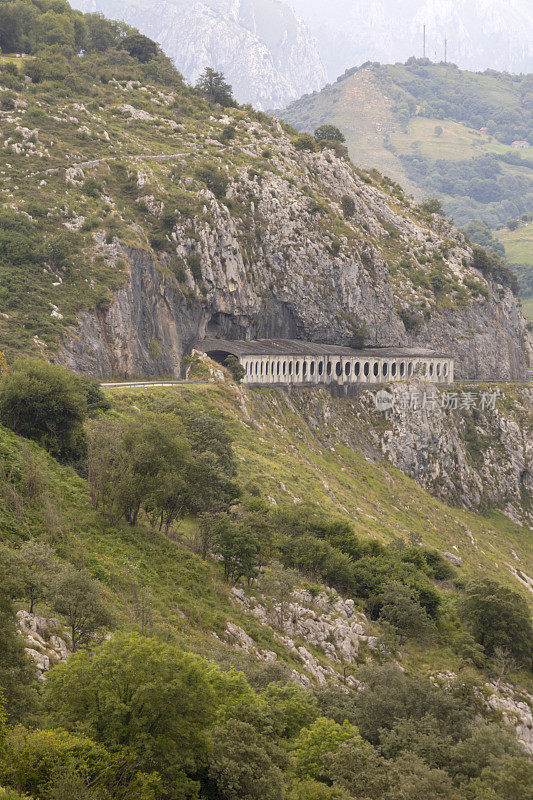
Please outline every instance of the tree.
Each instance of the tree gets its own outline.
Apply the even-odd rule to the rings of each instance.
[[[132,57],[137,59],[140,63],[145,63],[156,57],[158,51],[156,43],[148,37],[138,33],[131,33],[122,39],[121,45]]]
[[[105,642],[92,653],[84,650],[72,655],[66,664],[59,665],[50,672],[44,688],[44,700],[50,716],[51,723],[70,731],[81,727],[96,741],[112,749],[124,752],[131,769],[148,773],[159,772],[164,785],[156,796],[179,800],[186,796],[185,788],[193,788],[185,773],[193,774],[206,764],[208,744],[207,731],[215,719],[215,697],[208,678],[208,667],[195,656],[181,652],[178,648],[138,635],[120,634]]]
[[[461,796],[453,786],[451,779],[443,769],[432,769],[421,759],[410,753],[405,753],[394,762],[389,762],[388,775],[390,782],[390,789],[384,796],[385,800],[462,800]]]
[[[36,682],[35,669],[26,655],[24,648],[24,641],[16,631],[14,611],[10,599],[4,589],[4,576],[0,574],[0,696],[5,704],[5,709],[9,721],[15,721],[23,719],[32,713],[36,704],[36,698],[34,690]]]
[[[379,594],[371,598],[369,602],[373,618],[377,616],[390,624],[401,633],[412,636],[419,636],[428,635],[434,631],[434,627],[424,608],[417,602],[415,592],[410,588],[396,581],[392,581],[385,585]]]
[[[343,195],[341,199],[341,203],[343,214],[345,218],[351,218],[355,213],[356,207],[355,202],[351,196],[347,195]]]
[[[226,582],[235,584],[244,576],[249,582],[257,576],[258,558],[260,551],[260,543],[257,535],[231,520],[226,516],[220,516],[215,523],[215,531],[213,541],[213,549],[220,555],[224,570],[224,578]]]
[[[35,604],[48,596],[59,566],[59,562],[50,546],[33,538],[23,543],[21,547],[15,554],[21,566],[21,579],[23,596],[27,598],[30,604],[29,612],[33,613]]]
[[[518,668],[518,662],[507,649],[500,647],[495,647],[492,661],[497,676],[496,685],[499,688],[501,682],[507,675]]]
[[[531,617],[527,604],[520,594],[489,579],[483,579],[471,582],[466,588],[465,596],[461,604],[461,611],[469,624],[475,638],[483,647],[488,655],[493,655],[498,647],[506,650],[520,662],[530,667],[533,654],[533,629]]]
[[[283,795],[283,774],[271,757],[272,745],[249,724],[240,720],[230,719],[224,725],[218,726],[213,730],[213,743],[209,758],[209,774],[217,789],[217,796],[226,800],[279,800]]]
[[[226,82],[222,72],[218,72],[208,66],[202,74],[197,82],[196,87],[206,98],[210,103],[216,103],[225,107],[234,107],[237,105],[232,95],[232,87]]]
[[[435,125],[434,132],[435,136],[439,137],[442,136],[443,130],[442,126],[441,125],[437,125],[436,127]]]
[[[296,775],[303,778],[312,778],[318,780],[328,780],[327,755],[337,753],[343,741],[353,740],[362,743],[358,729],[346,721],[341,725],[328,718],[319,716],[311,726],[302,730],[295,742],[293,754]]]
[[[346,141],[345,137],[338,127],[329,124],[327,125],[323,125],[317,128],[314,133],[314,138],[319,143],[327,141],[344,143]]]
[[[28,361],[18,361],[10,373],[1,380],[0,387],[0,422],[18,434],[37,442],[61,461],[68,461],[77,459],[85,453],[85,440],[82,424],[86,414],[87,403],[81,380],[60,367],[43,361]]]
[[[394,727],[398,720],[405,719],[419,720],[429,714],[439,720],[440,728],[443,734],[450,734],[457,738],[467,730],[470,717],[470,697],[458,696],[451,689],[446,692],[432,685],[430,681],[420,675],[407,676],[396,665],[388,664],[361,669],[361,679],[365,685],[363,690],[354,695],[353,699],[356,710],[356,721],[362,736],[375,745],[379,744],[385,732]]]
[[[387,764],[385,760],[372,745],[358,737],[358,738],[341,743],[336,752],[327,754],[324,760],[329,781],[349,792],[351,796],[368,800],[381,800],[389,787]]]
[[[287,800],[350,800],[344,791],[337,787],[328,786],[323,783],[312,780],[295,780],[292,785],[287,796]]]
[[[39,15],[34,24],[32,35],[34,43],[34,50],[40,49],[45,45],[60,45],[74,48],[75,44],[75,32],[74,27],[68,15],[64,13],[59,13],[49,10],[46,13]]]
[[[87,570],[77,570],[69,566],[60,576],[53,590],[52,608],[58,613],[64,616],[69,627],[72,639],[72,648],[74,652],[81,646],[90,643],[98,631],[110,625],[112,620],[111,615],[107,608],[100,584],[93,579]]]
[[[292,681],[287,683],[273,682],[260,694],[266,702],[273,719],[277,735],[285,739],[291,739],[297,736],[303,727],[309,727],[319,715],[318,703],[313,693],[304,689]]]

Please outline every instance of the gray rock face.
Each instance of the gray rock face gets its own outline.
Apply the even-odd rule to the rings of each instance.
[[[196,341],[210,335],[226,338],[297,338],[333,344],[349,344],[358,325],[367,328],[367,346],[423,346],[454,354],[457,377],[506,379],[525,375],[524,323],[518,302],[509,290],[488,281],[470,266],[473,256],[461,233],[436,215],[431,222],[418,218],[407,198],[401,202],[361,178],[351,165],[325,151],[319,153],[297,152],[279,126],[271,132],[254,122],[241,123],[248,137],[240,147],[246,159],[270,150],[269,168],[260,173],[245,166],[234,175],[222,201],[205,188],[196,192],[204,213],[179,222],[169,235],[174,253],[156,256],[149,250],[122,246],[118,240],[107,244],[102,234],[95,235],[95,253],[113,265],[121,256],[129,263],[129,280],[106,311],[81,314],[78,325],[62,342],[58,360],[73,369],[100,378],[180,374],[180,362]],[[443,304],[431,290],[418,285],[420,271],[431,271],[428,262],[438,263],[457,288],[457,299]],[[138,181],[148,208],[163,207],[150,192],[149,162],[145,162]],[[399,315],[416,307],[419,322],[415,332],[408,333]],[[341,201],[346,195],[354,201],[355,214],[343,220]],[[171,257],[186,266],[180,283],[173,275]],[[192,256],[201,267],[202,281],[195,280],[188,265]],[[190,190],[192,178],[185,178],[182,184]],[[401,274],[398,266],[407,263],[407,271]]]
[[[317,44],[289,6],[277,0],[202,0],[153,0],[121,2],[117,0],[76,0],[73,5],[82,11],[99,11],[112,18],[123,20],[158,42],[166,54],[173,60],[188,82],[194,83],[207,65],[221,71],[234,89],[234,95],[239,102],[250,102],[260,109],[280,107],[308,92],[320,89],[326,81],[326,73],[319,56]]]
[[[72,651],[72,644],[70,635],[65,631],[57,618],[47,618],[21,610],[16,615],[18,631],[24,637],[26,653],[35,661],[38,681],[44,681],[48,670],[57,663],[67,660]]]
[[[370,4],[361,0],[332,0],[326,8],[321,0],[292,0],[292,5],[317,37],[330,79],[334,79],[346,69],[369,60],[385,63],[403,62],[412,55],[422,56],[422,26],[426,24],[426,53],[434,62],[444,58],[444,35],[448,36],[448,59],[465,69],[483,70],[488,68],[518,73],[531,71],[531,44],[533,33],[533,17],[528,0],[455,0],[404,0],[400,7],[394,0],[375,0]]]
[[[292,676],[295,681],[306,687],[316,684],[323,685],[329,681],[340,681],[343,667],[357,663],[361,643],[372,650],[378,647],[377,638],[366,634],[368,620],[364,614],[355,610],[353,599],[345,600],[330,587],[323,587],[323,591],[315,598],[307,590],[293,591],[290,602],[282,604],[274,600],[267,601],[262,594],[259,599],[248,595],[240,588],[232,588],[232,599],[258,619],[262,625],[272,628],[273,635],[301,662],[301,671],[294,670]],[[278,657],[271,651],[258,649],[253,640],[243,629],[228,621],[225,636],[231,645],[263,661],[272,661]],[[331,663],[324,664],[309,650],[309,646],[320,649]],[[352,675],[341,678],[349,685],[357,688],[360,684]]]
[[[432,493],[451,503],[471,509],[498,508],[517,523],[530,524],[533,463],[533,391],[526,387],[509,390],[509,396],[503,395],[494,408],[482,409],[480,397],[483,391],[474,384],[457,391],[458,409],[442,408],[451,389],[436,390],[417,380],[407,384],[388,385],[388,391],[397,399],[394,408],[384,413],[376,409],[373,391],[366,390],[356,397],[343,399],[342,404],[322,389],[293,392],[289,400],[300,415],[332,445],[343,444],[351,448],[355,443],[374,460],[380,461],[385,455],[392,464]],[[402,401],[411,396],[418,398],[418,405],[425,391],[430,399],[426,408],[402,408]],[[471,394],[475,400],[475,406],[461,408],[463,393],[467,400]],[[454,563],[460,563],[460,552],[443,554]],[[472,536],[472,546],[478,546]]]

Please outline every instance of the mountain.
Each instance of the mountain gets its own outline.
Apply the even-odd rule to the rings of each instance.
[[[447,58],[464,69],[475,70],[491,69],[518,73],[532,71],[533,14],[531,3],[527,0],[413,0],[406,0],[399,5],[395,0],[375,0],[370,4],[361,0],[331,0],[326,7],[318,0],[292,0],[291,5],[307,24],[318,40],[321,54],[331,81],[354,64],[360,64],[369,60],[385,63],[404,61],[411,56],[423,56],[423,26],[426,25],[426,55],[434,61],[444,60],[444,41],[447,37]]]
[[[292,103],[279,114],[301,130],[310,131],[325,123],[332,123],[340,127],[346,137],[348,149],[354,162],[366,168],[376,167],[400,182],[417,196],[437,196],[442,200],[445,210],[461,226],[477,219],[484,221],[494,228],[531,211],[533,196],[533,116],[530,99],[533,76],[512,76],[492,71],[475,73],[459,70],[453,65],[433,64],[426,60],[409,59],[405,64],[383,65],[370,63],[348,71],[332,85]],[[523,149],[516,149],[515,141],[525,142]]]
[[[326,74],[319,55],[317,45],[304,25],[287,5],[277,0],[181,0],[156,2],[152,0],[76,0],[75,7],[87,12],[101,12],[110,18],[122,20],[135,27],[159,43],[166,54],[171,57],[188,82],[195,83],[204,68],[209,66],[221,71],[232,86],[237,100],[264,109],[283,105],[307,92],[319,89],[326,82]]]
[[[12,88],[3,97],[6,140],[0,156],[9,207],[0,211],[7,241],[3,256],[0,343],[10,351],[41,353],[95,377],[180,374],[182,359],[205,334],[240,338],[287,337],[347,345],[358,331],[368,345],[421,345],[455,353],[458,376],[513,378],[524,374],[523,323],[509,273],[474,254],[459,231],[407,198],[399,187],[378,173],[364,174],[331,150],[316,151],[314,143],[276,121],[244,108],[228,109],[209,105],[185,85],[162,55],[143,65],[120,49],[103,67],[98,52],[68,61],[43,55],[12,60],[1,78]],[[55,92],[69,74],[68,91],[56,99]],[[29,85],[23,75],[35,77]]]
[[[153,41],[122,25],[37,0],[0,3],[0,116],[2,123],[0,241],[0,797],[10,800],[353,800],[360,797],[529,800],[533,773],[533,670],[531,492],[531,392],[527,384],[494,382],[494,377],[522,376],[524,327],[510,270],[480,247],[472,248],[431,202],[418,205],[387,177],[352,166],[338,141],[323,144],[249,107],[215,105],[187,84]],[[425,343],[453,352],[461,375],[491,377],[491,382],[428,387],[417,375],[388,387],[398,401],[386,414],[379,410],[373,386],[340,398],[320,386],[291,389],[243,386],[237,373],[207,358],[200,340],[209,336],[291,336],[326,342]],[[179,382],[103,386],[91,377],[181,375]]]

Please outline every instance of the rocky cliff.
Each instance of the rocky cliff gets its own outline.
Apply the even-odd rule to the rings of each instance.
[[[23,75],[30,59],[20,59],[19,78],[6,73],[5,82],[20,89],[6,91],[0,114],[5,130],[0,162],[5,202],[0,214],[6,234],[0,257],[0,344],[9,354],[38,353],[93,377],[180,375],[182,358],[204,337],[288,337],[335,344],[428,346],[455,355],[458,377],[505,379],[524,375],[524,323],[506,271],[474,255],[463,235],[430,208],[416,205],[396,184],[374,171],[367,173],[352,166],[341,149],[318,149],[313,140],[248,107],[227,110],[211,105],[183,84],[164,57],[140,67],[122,51],[106,61],[98,54],[71,61],[71,88],[59,99],[50,91],[51,81],[27,82]]]
[[[116,0],[78,0],[73,4],[81,10],[102,12],[108,17],[122,20],[132,25],[159,43],[164,51],[174,62],[188,82],[194,83],[206,66],[222,71],[233,88],[235,96],[239,102],[250,103],[259,108],[281,107],[305,93],[320,89],[326,81],[326,74],[319,55],[317,43],[289,6],[277,0],[188,0],[155,0],[120,2]]]
[[[232,157],[242,164],[229,175],[225,195],[218,197],[187,174],[188,159],[180,161],[180,186],[196,195],[200,213],[191,218],[179,219],[168,234],[166,252],[125,246],[117,236],[111,241],[95,232],[93,255],[111,264],[127,260],[130,278],[107,309],[81,314],[78,326],[63,339],[58,359],[72,368],[98,377],[179,374],[181,361],[195,341],[207,335],[238,338],[287,337],[346,344],[363,331],[366,345],[423,345],[453,353],[457,360],[457,376],[499,379],[520,377],[524,372],[523,325],[519,305],[510,290],[482,276],[472,265],[472,254],[463,236],[437,215],[425,215],[378,177],[372,180],[329,151],[315,153],[298,150],[277,122],[268,126],[241,118],[237,120],[242,143],[232,146]],[[162,212],[163,184],[173,168],[157,161],[157,171],[148,160],[136,173],[141,201],[156,214]],[[349,197],[354,209],[344,216],[341,208]],[[77,176],[80,183],[93,173],[87,167]],[[227,127],[236,121],[228,116],[220,122]],[[218,134],[213,120],[211,139]],[[222,163],[222,148],[214,163]]]

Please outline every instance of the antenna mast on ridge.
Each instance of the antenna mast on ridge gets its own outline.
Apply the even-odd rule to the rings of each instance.
[[[426,26],[424,23],[423,28],[423,56],[425,59],[426,55]]]
[[[445,36],[444,43],[444,63],[446,66],[447,62],[447,39]]]

